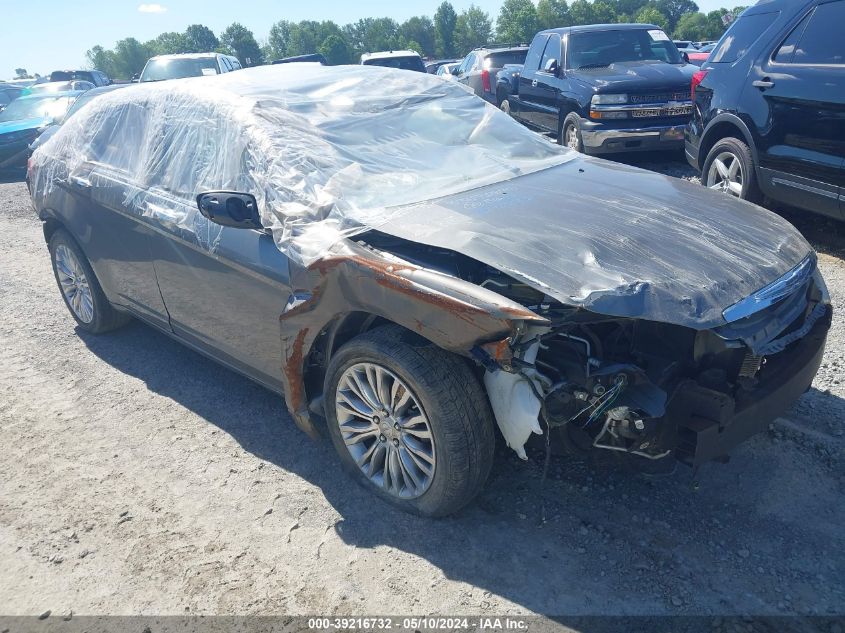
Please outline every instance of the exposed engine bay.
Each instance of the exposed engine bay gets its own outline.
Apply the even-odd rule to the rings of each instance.
[[[695,467],[710,459],[725,460],[730,447],[762,429],[785,405],[771,402],[772,391],[796,397],[807,387],[818,366],[831,314],[821,277],[807,274],[797,290],[767,309],[720,328],[705,330],[639,319],[608,316],[560,303],[541,291],[498,270],[452,251],[412,243],[375,232],[367,235],[366,245],[392,257],[467,280],[523,305],[547,321],[548,325],[520,324],[511,338],[480,344],[470,351],[479,368],[499,427],[507,443],[522,459],[527,459],[525,445],[535,434],[571,453],[596,449],[620,452],[647,461],[672,456]],[[788,386],[782,383],[785,368],[808,359],[808,384],[793,379]]]

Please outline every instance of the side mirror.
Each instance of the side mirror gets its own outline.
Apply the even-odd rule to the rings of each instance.
[[[544,67],[544,71],[552,74],[556,75],[558,70],[558,61],[552,58],[547,61]]]
[[[689,64],[690,63],[690,59],[688,54],[687,52],[683,52],[682,55],[682,59],[683,59],[685,63]]]
[[[238,228],[262,229],[256,200],[253,195],[246,193],[219,191],[202,193],[197,198],[198,207],[202,215],[214,223],[224,226]]]
[[[456,66],[450,71],[452,75],[453,75],[457,76],[459,73],[459,67]]]

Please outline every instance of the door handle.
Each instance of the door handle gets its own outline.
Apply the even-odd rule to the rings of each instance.
[[[538,84],[537,80],[535,79],[536,80],[532,80],[532,87],[536,87]]]
[[[752,82],[752,86],[756,87],[762,90],[768,89],[774,87],[774,82],[767,77],[762,80],[756,80]]]
[[[92,188],[92,183],[87,179],[82,177],[76,176],[71,176],[69,179],[70,184],[74,187],[78,189],[89,190]]]

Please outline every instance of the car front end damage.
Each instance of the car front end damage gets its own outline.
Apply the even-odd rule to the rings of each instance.
[[[766,428],[772,420],[785,411],[810,385],[820,365],[832,314],[829,297],[812,255],[785,276],[740,303],[725,310],[726,318],[737,317],[720,327],[704,330],[646,320],[613,318],[553,302],[531,305],[531,310],[548,319],[549,327],[526,327],[513,338],[474,349],[474,355],[485,367],[485,382],[497,422],[510,447],[525,459],[524,446],[532,433],[548,433],[568,450],[604,449],[655,460],[671,455],[695,468],[708,460],[724,460],[736,445]]]
[[[610,450],[638,457],[635,463],[672,456],[694,468],[709,460],[724,460],[734,446],[762,430],[808,388],[820,364],[832,315],[828,293],[811,255],[783,277],[726,310],[723,326],[704,329],[638,318],[620,318],[561,303],[532,286],[456,252],[417,245],[372,232],[359,243],[302,271],[301,283],[313,283],[313,291],[294,296],[281,320],[287,351],[285,365],[287,404],[299,426],[317,436],[314,415],[321,416],[321,369],[345,336],[353,336],[379,320],[397,323],[472,363],[488,394],[494,417],[508,445],[525,460],[525,447],[533,435],[543,436],[565,451]],[[351,310],[361,318],[346,318]]]

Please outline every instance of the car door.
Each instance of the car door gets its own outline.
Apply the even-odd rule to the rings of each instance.
[[[248,191],[255,188],[246,174],[246,148],[236,122],[220,120],[214,111],[193,107],[189,113],[177,118],[175,112],[165,115],[156,149],[149,158],[145,199],[146,213],[155,222],[157,231],[151,245],[157,277],[174,333],[191,345],[275,390],[281,390],[282,354],[279,320],[290,295],[289,260],[278,250],[269,232],[247,229],[225,228],[210,222],[198,212],[196,198],[197,194],[211,190]]]
[[[146,114],[143,104],[132,103],[99,113],[86,121],[86,130],[90,135],[85,146],[85,155],[59,181],[66,194],[57,212],[76,240],[80,243],[109,299],[159,327],[169,329],[167,314],[156,280],[149,240],[153,233],[152,228],[131,203],[140,191],[134,176],[139,153],[130,150],[139,146],[139,132],[144,129]]]
[[[762,186],[773,198],[840,218],[840,198],[843,182],[842,166],[845,154],[845,47],[842,43],[841,27],[845,22],[845,0],[833,0],[820,3],[803,16],[784,38],[768,49],[765,57],[754,65],[749,75],[749,83],[743,90],[743,100],[751,105],[750,110],[759,139],[757,143]]]
[[[536,114],[536,124],[541,128],[547,131],[557,133],[559,122],[559,96],[561,92],[563,82],[560,78],[562,71],[561,36],[553,32],[549,37],[542,56],[536,75],[536,84],[533,88],[535,92]],[[554,71],[547,70],[552,62],[556,65]]]
[[[539,125],[540,113],[538,82],[537,75],[546,45],[549,39],[549,33],[540,33],[533,39],[526,58],[522,73],[519,78],[519,110],[517,116],[523,121],[532,125]]]
[[[472,73],[477,61],[477,56],[474,52],[470,52],[464,59],[459,67],[456,77],[456,81],[472,88]]]

